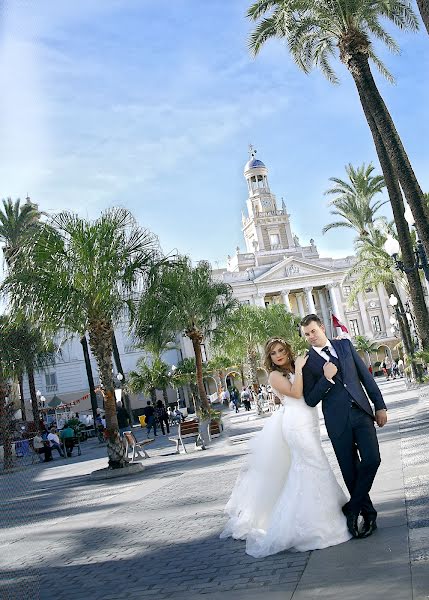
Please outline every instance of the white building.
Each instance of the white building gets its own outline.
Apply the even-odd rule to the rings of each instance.
[[[234,294],[239,301],[261,306],[277,303],[284,304],[289,311],[299,316],[316,312],[325,324],[328,334],[337,335],[331,324],[331,314],[335,315],[348,329],[351,336],[362,335],[380,343],[380,357],[399,341],[391,333],[391,313],[385,289],[381,285],[376,289],[367,288],[365,295],[359,294],[357,301],[352,307],[347,307],[347,298],[350,293],[350,286],[341,284],[345,275],[354,262],[353,256],[337,259],[320,257],[313,239],[303,246],[292,230],[290,218],[283,200],[279,206],[269,184],[267,168],[263,162],[255,158],[255,151],[252,150],[250,159],[243,168],[248,192],[247,215],[242,214],[242,228],[246,250],[243,254],[237,246],[235,255],[228,257],[226,270],[215,270],[216,276],[220,276],[233,287]]]

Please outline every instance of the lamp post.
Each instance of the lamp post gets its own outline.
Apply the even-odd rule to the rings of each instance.
[[[115,398],[117,403],[121,401],[122,395],[122,385],[121,383],[124,378],[125,377],[121,374],[123,373],[117,373],[116,378],[119,384],[119,387],[114,389]]]
[[[398,259],[400,248],[399,242],[388,233],[386,241],[384,244],[384,250],[394,259],[396,268],[405,273],[409,273],[414,270],[422,269],[424,273],[427,282],[429,282],[429,263],[421,240],[417,238],[416,245],[414,250],[415,261],[413,267],[406,267],[403,262],[404,261]],[[415,225],[414,217],[408,204],[407,205],[404,214],[405,219],[411,227]]]
[[[394,311],[395,315],[392,315],[389,320],[392,325],[391,331],[394,335],[398,329],[399,331],[403,346],[404,354],[408,355],[410,362],[412,374],[413,378],[418,380],[420,377],[418,367],[413,357],[416,347],[419,343],[412,313],[408,302],[403,306],[403,310],[400,310],[398,298],[393,293],[389,297],[389,303]],[[412,323],[412,333],[410,326]]]

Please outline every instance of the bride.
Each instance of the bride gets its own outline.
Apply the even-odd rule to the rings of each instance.
[[[317,408],[308,407],[303,398],[302,369],[308,357],[299,356],[294,360],[290,345],[281,338],[272,338],[266,343],[264,365],[270,373],[269,382],[281,402],[282,407],[270,417],[261,431],[251,440],[246,464],[240,473],[225,509],[229,519],[220,537],[232,537],[238,539],[246,539],[246,553],[254,557],[264,557],[287,549],[298,551],[320,549],[342,543],[351,538],[341,508],[347,500],[332,471],[321,445]]]

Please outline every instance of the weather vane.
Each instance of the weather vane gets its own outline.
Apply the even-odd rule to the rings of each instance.
[[[249,155],[250,159],[254,159],[256,155],[257,151],[251,143],[249,145]]]

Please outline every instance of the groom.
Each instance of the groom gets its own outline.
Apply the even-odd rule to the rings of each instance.
[[[348,528],[353,537],[367,537],[375,531],[377,513],[370,500],[369,493],[380,462],[379,448],[374,425],[374,419],[379,427],[383,427],[387,421],[386,407],[379,389],[372,376],[348,339],[328,340],[324,326],[317,315],[309,314],[302,319],[301,326],[305,337],[312,347],[303,370],[303,381],[304,397],[307,404],[314,407],[321,401],[327,430],[333,446],[344,480],[351,496],[350,501],[344,505],[343,511],[346,516]],[[361,513],[363,520],[363,527],[359,531],[358,518]],[[375,417],[368,398],[374,403]]]

